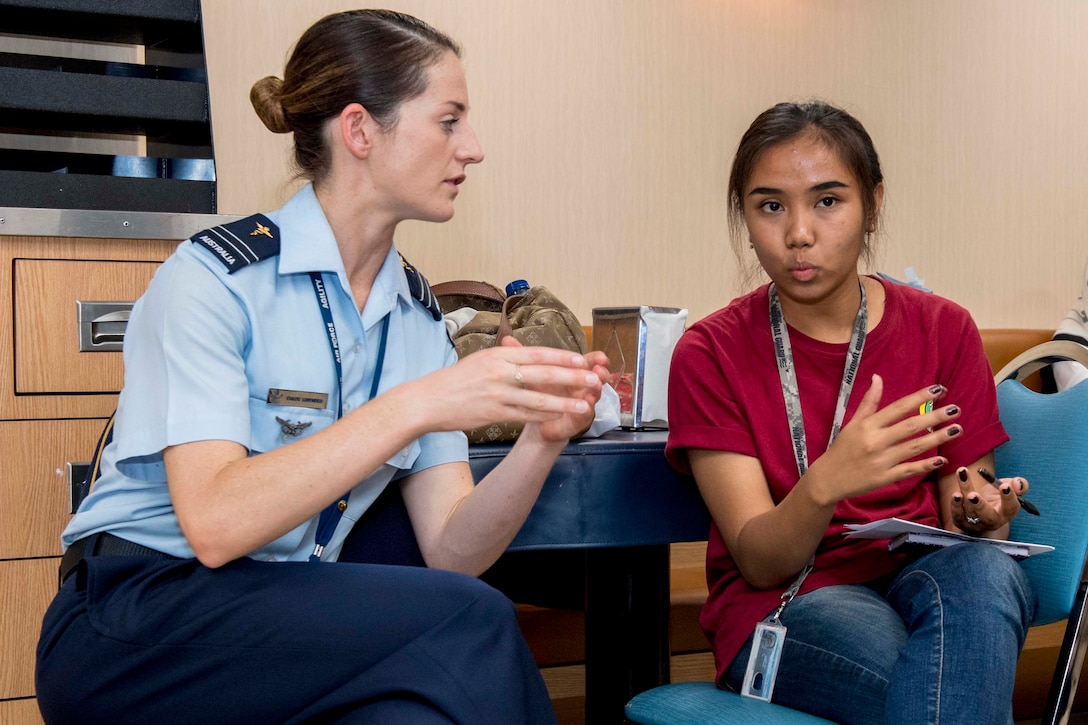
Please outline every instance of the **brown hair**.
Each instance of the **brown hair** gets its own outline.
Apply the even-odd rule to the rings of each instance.
[[[732,166],[728,185],[729,201],[728,218],[731,238],[738,257],[742,259],[742,241],[744,229],[743,206],[744,190],[759,159],[769,148],[806,134],[815,137],[836,153],[839,159],[852,173],[860,187],[865,222],[868,229],[874,228],[879,218],[879,210],[876,206],[876,189],[884,181],[879,159],[871,138],[860,122],[847,112],[823,102],[780,103],[765,111],[756,118],[741,139]],[[863,254],[868,259],[872,251],[867,243]]]
[[[449,51],[460,57],[460,47],[450,38],[421,20],[406,14],[387,10],[354,10],[329,15],[317,21],[299,39],[287,63],[283,80],[271,75],[256,82],[250,92],[251,103],[263,123],[274,133],[294,133],[294,160],[301,176],[318,183],[328,171],[330,160],[324,132],[328,120],[339,115],[345,106],[358,101],[383,128],[392,128],[397,122],[400,104],[424,92],[427,84],[426,70]]]

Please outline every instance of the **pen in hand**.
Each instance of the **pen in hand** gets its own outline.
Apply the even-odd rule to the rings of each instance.
[[[1028,513],[1037,516],[1041,514],[1038,508],[1018,494],[1016,494],[1022,509]],[[987,468],[978,468],[977,471],[989,484],[1000,487],[994,475]]]

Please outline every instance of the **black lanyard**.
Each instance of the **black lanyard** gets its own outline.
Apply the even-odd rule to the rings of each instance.
[[[342,363],[337,335],[323,279],[321,273],[313,272],[310,276],[326,330],[338,379],[337,396],[337,421],[343,416],[343,382]],[[346,508],[350,493],[350,489],[341,499],[331,504],[320,514],[315,540],[315,549],[308,559],[312,562],[319,561],[325,547],[330,540]],[[377,394],[384,361],[388,332],[390,312],[383,320],[371,389],[368,400],[372,400]]]
[[[798,385],[790,340],[775,285],[772,283],[769,288],[770,323],[793,449],[799,477],[804,475],[808,467],[807,443]],[[864,286],[859,279],[860,303],[853,327],[828,444],[829,449],[840,431],[845,417],[846,409],[860,363],[867,332],[868,313],[867,300]],[[782,594],[780,606],[768,619],[777,623],[784,608],[797,594],[804,580],[814,566],[815,558],[814,554],[792,585]]]

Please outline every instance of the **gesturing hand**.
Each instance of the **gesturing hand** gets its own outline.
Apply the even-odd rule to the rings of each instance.
[[[918,412],[927,402],[940,400],[947,392],[943,386],[935,385],[905,396],[881,408],[880,403],[883,392],[883,381],[879,375],[874,375],[870,386],[863,397],[853,417],[826,452],[812,467],[819,465],[825,475],[821,475],[818,496],[829,503],[869,492],[889,483],[913,476],[927,473],[946,465],[946,460],[942,456],[917,457],[963,432],[958,424],[947,424],[961,413],[956,405],[945,405],[923,414]]]

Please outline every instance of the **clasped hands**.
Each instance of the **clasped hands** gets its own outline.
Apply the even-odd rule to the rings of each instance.
[[[527,347],[508,335],[498,346],[470,354],[451,367],[437,373],[443,388],[439,393],[447,398],[449,415],[453,417],[448,428],[465,430],[496,422],[525,421],[528,430],[534,428],[544,442],[564,442],[587,429],[594,419],[594,405],[599,400],[604,382],[610,380],[607,355],[599,351],[582,354],[550,347]]]

